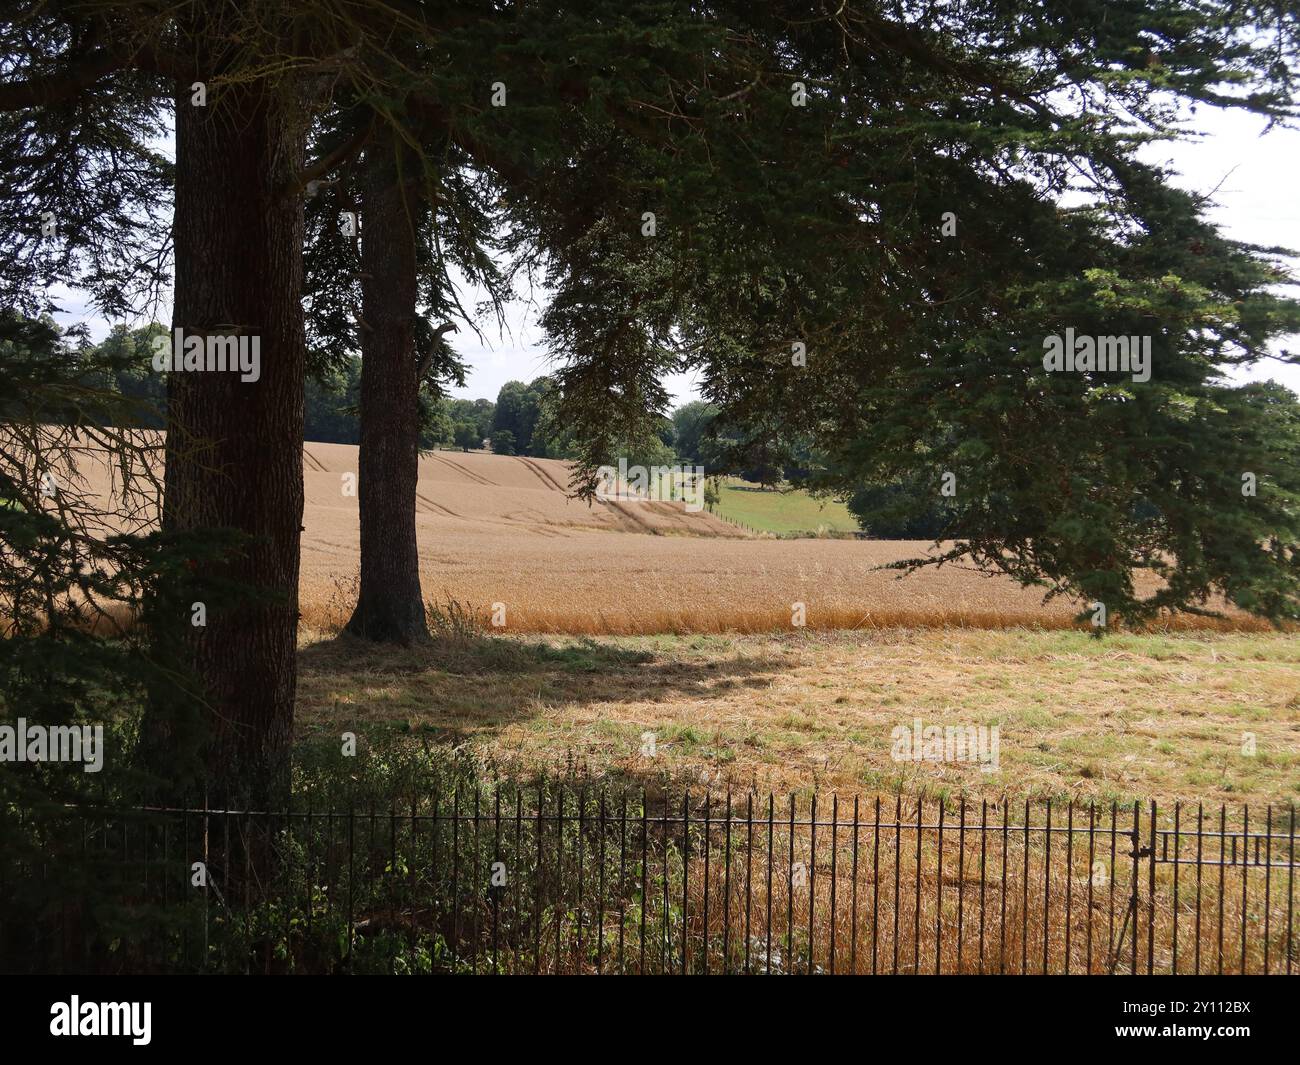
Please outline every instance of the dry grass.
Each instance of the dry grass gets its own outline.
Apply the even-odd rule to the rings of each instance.
[[[362,909],[358,928],[392,934],[387,970],[403,964],[411,936],[438,929],[455,954],[447,966],[465,971],[593,973],[754,972],[958,973],[1281,973],[1300,960],[1291,920],[1295,885],[1280,870],[1295,854],[1289,812],[1274,807],[1272,821],[1250,820],[1249,831],[1264,865],[1240,865],[1243,821],[1208,819],[1198,840],[1196,810],[1158,822],[1157,865],[1131,855],[1134,810],[1057,806],[1049,810],[977,803],[961,809],[905,800],[794,802],[750,795],[640,800],[620,789],[553,791],[537,806],[538,790],[463,793],[421,827],[360,825],[358,834],[385,871],[398,868],[397,883],[363,879],[377,903]],[[401,907],[412,886],[406,870],[429,870],[450,853],[439,905]],[[472,889],[457,900],[454,885],[483,883],[496,861],[511,875],[490,901]],[[1138,830],[1150,839],[1149,809],[1136,811]],[[1185,862],[1174,882],[1173,858]]]
[[[1153,894],[1145,860],[1139,864],[1136,926],[1129,908],[1134,873],[1129,836],[1132,811],[1082,808],[1055,810],[1054,831],[1073,828],[1044,849],[1044,809],[1032,808],[1029,835],[1022,833],[1024,809],[1011,809],[1007,833],[1000,832],[1008,809],[978,804],[965,810],[966,830],[959,830],[959,810],[946,809],[940,839],[936,803],[864,802],[855,811],[851,801],[818,806],[816,846],[808,831],[809,807],[800,803],[791,847],[787,805],[745,798],[733,801],[730,837],[719,826],[712,834],[711,869],[704,864],[700,839],[692,841],[686,909],[689,941],[650,942],[644,971],[719,970],[762,972],[945,973],[1158,973],[1278,972],[1300,959],[1287,921],[1289,883],[1280,875],[1267,891],[1262,868],[1251,868],[1243,900],[1241,865],[1227,870],[1221,886],[1214,866],[1182,868],[1176,905],[1171,864],[1158,864]],[[1287,814],[1276,810],[1270,861],[1288,861]],[[1194,811],[1184,813],[1176,853],[1185,860],[1196,854]],[[679,889],[650,893],[651,908],[678,907]],[[1202,840],[1206,862],[1219,859],[1218,839]],[[604,941],[614,943],[618,924],[612,920]],[[1257,817],[1251,831],[1266,830]],[[1173,856],[1174,840],[1161,844]],[[1172,828],[1167,812],[1160,830]],[[1239,819],[1228,830],[1242,832]]]
[[[715,788],[884,792],[997,797],[1004,793],[1107,802],[1144,798],[1290,803],[1300,791],[1300,641],[1284,634],[1117,635],[1101,641],[1070,631],[924,629],[850,633],[593,639],[498,637],[409,651],[379,650],[344,639],[309,642],[301,652],[298,722],[307,735],[353,731],[378,741],[394,732],[475,746],[506,766],[556,768],[575,762],[593,771],[649,780],[683,779]],[[919,718],[926,724],[999,727],[1000,770],[990,774],[969,763],[894,762],[890,732]],[[641,756],[643,733],[656,736],[655,757]],[[1256,754],[1242,753],[1246,733],[1255,736]]]

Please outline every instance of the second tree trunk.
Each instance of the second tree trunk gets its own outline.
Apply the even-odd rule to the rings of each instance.
[[[404,645],[429,640],[420,581],[415,512],[418,472],[418,387],[414,332],[417,303],[417,231],[421,216],[419,168],[408,156],[405,170],[400,170],[391,144],[372,147],[365,162],[362,195],[362,293],[359,479],[360,529],[360,594],[347,631],[374,640]]]

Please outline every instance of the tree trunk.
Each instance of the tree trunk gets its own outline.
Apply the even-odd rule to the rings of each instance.
[[[372,640],[408,645],[429,641],[420,581],[415,512],[418,472],[418,382],[414,335],[417,300],[416,232],[420,213],[418,163],[408,154],[399,174],[392,140],[387,138],[367,152],[362,187],[362,297],[359,477],[360,540],[360,588],[358,602],[346,630]]]
[[[294,181],[303,164],[305,136],[294,105],[255,84],[230,86],[205,106],[191,106],[188,86],[179,89],[176,120],[175,271],[173,334],[239,336],[258,341],[259,377],[246,381],[230,370],[170,372],[168,387],[164,532],[226,527],[251,536],[248,546],[210,576],[256,588],[265,598],[207,610],[206,626],[194,627],[191,617],[153,619],[155,644],[196,674],[208,704],[199,712],[198,757],[210,800],[264,800],[285,785],[292,734],[295,687],[300,533],[303,508],[302,460],[305,348],[302,303],[303,209]],[[182,722],[180,702],[153,699],[141,736],[154,764],[180,756]]]

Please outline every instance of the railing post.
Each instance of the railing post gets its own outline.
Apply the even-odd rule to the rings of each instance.
[[[1130,974],[1137,975],[1137,955],[1139,888],[1139,860],[1141,856],[1140,837],[1140,805],[1136,800],[1133,805],[1132,840],[1132,875],[1130,905],[1130,913],[1132,929]]]
[[[354,920],[355,843],[355,801],[350,798],[349,803],[348,834],[348,856],[349,860],[348,887],[348,908],[347,921],[348,935],[346,965],[345,972],[352,973],[353,949],[353,942],[355,937]]]
[[[1156,840],[1157,802],[1152,798],[1150,806],[1148,897],[1147,903],[1148,915],[1147,960],[1147,975],[1153,975],[1155,925],[1156,913],[1155,906],[1156,884]]]

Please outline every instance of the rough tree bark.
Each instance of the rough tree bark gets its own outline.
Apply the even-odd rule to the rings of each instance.
[[[419,165],[408,153],[400,169],[393,141],[387,137],[367,151],[362,177],[361,230],[362,294],[359,479],[360,539],[360,586],[358,602],[346,630],[372,640],[408,645],[429,641],[420,581],[415,512],[418,471],[418,379],[414,335],[417,301],[416,231],[421,207]]]
[[[193,627],[190,617],[152,619],[160,645],[177,648],[181,663],[196,674],[206,696],[199,757],[210,799],[265,799],[284,785],[293,725],[300,533],[303,508],[302,458],[305,350],[302,304],[303,208],[295,180],[302,169],[305,137],[296,105],[256,83],[232,85],[205,106],[191,106],[188,85],[178,91],[176,128],[175,277],[173,327],[191,335],[256,336],[260,346],[260,377],[245,383],[235,371],[169,373],[163,529],[230,528],[252,535],[252,544],[217,575],[256,588],[271,598],[208,611],[205,627]],[[146,715],[142,738],[155,766],[177,751],[180,707],[156,699]]]

